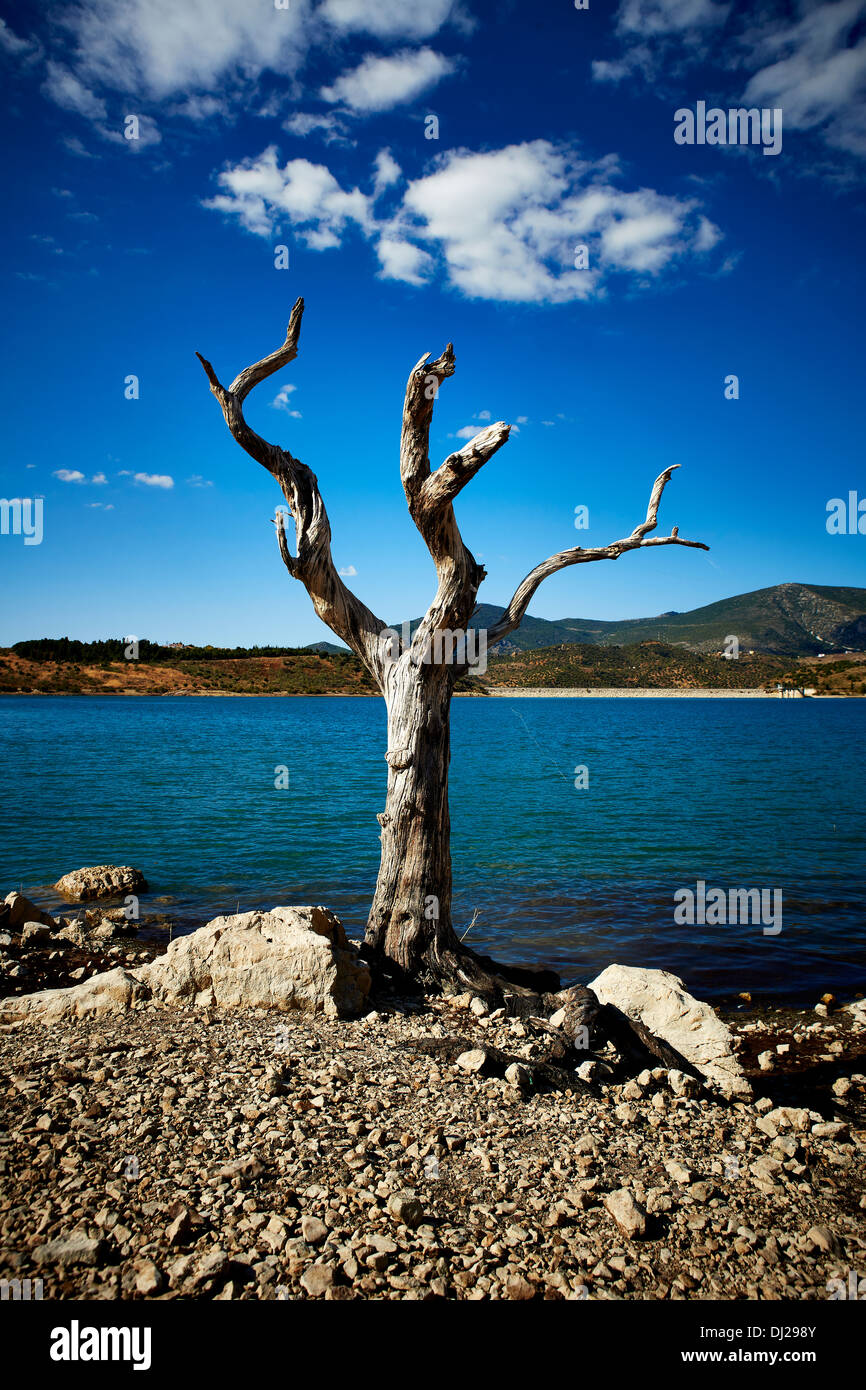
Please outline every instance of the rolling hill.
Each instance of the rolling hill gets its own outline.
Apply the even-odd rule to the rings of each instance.
[[[647,641],[664,642],[688,648],[698,654],[722,650],[727,636],[736,635],[742,652],[752,651],[786,657],[813,656],[821,652],[866,651],[866,589],[787,583],[729,598],[688,612],[669,612],[650,617],[612,621],[578,618],[550,621],[527,615],[519,629],[497,647],[499,652],[524,651],[570,643],[607,646],[628,646]],[[479,604],[472,626],[489,629],[504,611],[500,606]]]

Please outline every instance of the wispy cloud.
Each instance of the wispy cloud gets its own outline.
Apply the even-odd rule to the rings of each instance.
[[[293,418],[302,418],[301,412],[291,408],[290,399],[292,394],[296,391],[297,387],[293,384],[285,384],[280,389],[271,403],[272,407],[283,410]]]

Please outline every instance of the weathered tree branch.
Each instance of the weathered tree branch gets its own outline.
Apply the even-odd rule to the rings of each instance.
[[[629,536],[603,547],[587,548],[576,547],[556,554],[535,567],[522,581],[500,619],[487,633],[488,649],[500,641],[519,626],[534,594],[545,578],[558,571],[571,565],[607,559],[615,560],[625,552],[643,547],[676,544],[692,548],[709,549],[704,543],[680,539],[676,525],[669,536],[646,539],[647,533],[655,529],[660,501],[665,487],[677,465],[672,465],[655,479],[645,521],[638,525]]]
[[[210,362],[197,353],[232,434],[236,441],[277,479],[295,523],[297,555],[290,554],[283,513],[276,512],[275,525],[280,554],[290,574],[305,585],[318,616],[354,651],[381,688],[383,683],[383,661],[381,635],[387,626],[343,584],[332,559],[330,524],[314,473],[290,453],[264,440],[247,425],[243,414],[242,403],[253,387],[297,357],[299,335],[304,308],[303,298],[299,298],[291,311],[285,342],[279,349],[241,371],[227,389],[221,384]]]
[[[428,453],[430,424],[440,384],[456,370],[453,345],[449,343],[440,357],[431,363],[428,353],[413,368],[406,386],[401,443],[401,477],[412,517],[434,561],[439,582],[436,595],[414,637],[413,648],[416,654],[425,650],[436,631],[465,629],[474,608],[476,595],[485,573],[463,542],[452,507],[452,500],[498,449],[508,440],[509,428],[502,421],[483,430],[462,449],[449,456],[437,471],[431,472]],[[454,678],[458,673],[453,667],[443,674]]]
[[[435,400],[442,381],[454,374],[455,364],[453,344],[449,343],[441,356],[433,362],[429,361],[430,353],[425,354],[413,369],[408,380],[405,395],[401,440],[401,477],[411,513],[417,492],[430,474],[428,451],[430,426]]]
[[[432,511],[452,501],[462,489],[484,465],[508,440],[511,427],[500,421],[484,429],[459,451],[449,456],[440,467],[426,479],[420,491],[420,496],[423,507]]]

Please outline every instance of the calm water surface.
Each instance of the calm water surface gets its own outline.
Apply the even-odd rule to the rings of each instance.
[[[866,987],[866,894],[865,701],[561,699],[454,700],[451,783],[456,924],[460,930],[480,911],[469,940],[502,958],[550,962],[567,979],[587,980],[612,960],[674,970],[696,993],[716,997],[742,990],[810,1000],[828,988],[848,995]],[[0,697],[0,888],[20,887],[49,906],[57,903],[47,886],[71,868],[110,861],[141,867],[153,890],[141,905],[165,907],[187,923],[264,904],[322,902],[336,909],[352,933],[361,933],[375,880],[386,775],[384,706],[378,698],[207,698]],[[684,926],[673,921],[673,893],[702,879],[710,886],[782,889],[783,930],[770,937],[754,925]],[[274,789],[275,769],[289,768],[289,790]],[[574,788],[576,765],[588,767],[589,788]]]

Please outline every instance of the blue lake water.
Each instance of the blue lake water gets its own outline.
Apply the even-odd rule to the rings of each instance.
[[[451,787],[456,926],[462,930],[479,910],[469,941],[503,959],[545,961],[567,980],[587,980],[612,961],[674,970],[696,993],[717,998],[741,992],[812,1001],[827,988],[844,996],[866,987],[866,701],[553,699],[454,700]],[[384,705],[377,698],[199,698],[0,697],[0,889],[19,887],[49,906],[58,904],[47,886],[71,868],[110,861],[141,867],[152,887],[142,906],[161,906],[191,924],[226,911],[280,903],[322,902],[339,912],[351,934],[361,934],[376,875],[386,770]],[[719,888],[779,888],[783,896],[782,932],[765,936],[760,925],[677,925],[673,894],[700,881]],[[588,767],[589,788],[574,788],[576,765]],[[278,765],[289,768],[288,790],[273,787]]]

